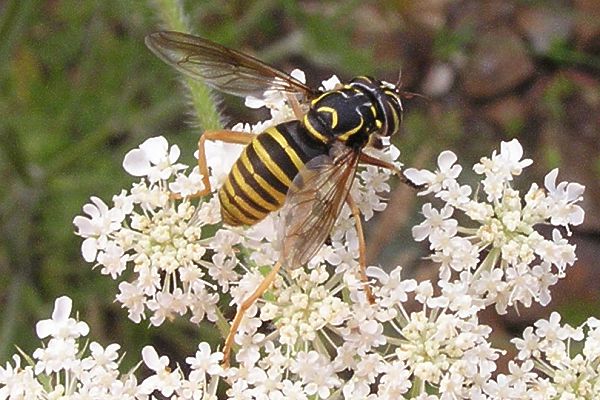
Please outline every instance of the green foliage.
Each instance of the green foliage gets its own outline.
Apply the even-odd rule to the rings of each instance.
[[[101,310],[110,310],[115,286],[83,262],[79,252],[80,241],[73,234],[72,220],[92,194],[110,201],[110,196],[130,183],[120,167],[123,154],[145,138],[168,131],[174,125],[181,131],[183,126],[178,120],[184,112],[184,102],[170,71],[156,67],[161,64],[143,46],[143,37],[150,29],[149,10],[128,2],[65,1],[42,3],[14,1],[8,4],[0,25],[3,36],[1,52],[9,56],[0,58],[0,122],[1,148],[0,169],[4,178],[1,190],[1,262],[4,278],[0,284],[5,305],[0,313],[2,324],[2,343],[0,359],[4,359],[15,350],[11,346],[17,336],[23,348],[28,350],[37,344],[32,328],[34,322],[51,311],[51,299],[67,292],[80,305],[91,304],[91,298],[99,293],[111,293],[94,304]],[[179,142],[193,148],[196,137],[188,135]]]
[[[559,65],[576,66],[582,66],[592,68],[597,70],[600,69],[600,58],[591,54],[580,51],[574,48],[568,40],[565,39],[561,40],[554,40],[551,45],[549,50],[546,56]]]

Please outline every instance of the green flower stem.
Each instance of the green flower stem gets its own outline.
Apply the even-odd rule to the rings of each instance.
[[[217,316],[216,326],[222,338],[225,339],[229,333],[230,325],[228,321],[224,316],[221,311],[217,306],[216,310]]]
[[[216,105],[210,90],[204,83],[185,77],[184,81],[189,93],[189,98],[197,118],[204,130],[210,130],[221,129],[222,127]],[[172,30],[182,32],[191,32],[190,26],[183,12],[183,8],[179,0],[155,0],[156,8],[159,16],[167,30]]]
[[[501,255],[501,250],[498,248],[492,248],[487,255],[478,268],[474,276],[474,277],[478,277],[482,271],[490,271],[497,263]]]

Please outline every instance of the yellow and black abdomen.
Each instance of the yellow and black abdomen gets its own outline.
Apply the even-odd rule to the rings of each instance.
[[[221,205],[221,213],[224,222],[229,225],[253,225],[266,217],[269,213],[278,209],[283,205],[288,189],[300,169],[310,160],[319,155],[326,154],[328,150],[328,145],[310,134],[299,121],[291,121],[269,128],[256,136],[244,150],[233,166],[225,182],[218,192]]]

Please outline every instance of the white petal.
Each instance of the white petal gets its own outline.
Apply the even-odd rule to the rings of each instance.
[[[100,217],[100,212],[97,207],[93,204],[87,203],[82,208],[85,214],[89,215],[92,219]]]
[[[72,308],[72,300],[66,296],[62,296],[62,297],[55,299],[55,306],[52,315],[52,319],[55,321],[65,321],[69,318]]]
[[[385,271],[380,268],[372,266],[371,266],[366,269],[366,275],[370,277],[372,277],[376,279],[383,284],[386,284],[389,280],[389,276]]]
[[[53,334],[55,325],[54,321],[53,321],[49,319],[45,319],[47,320],[42,320],[37,322],[36,327],[36,333],[38,337],[38,338],[43,339]]]
[[[92,224],[90,219],[81,216],[77,216],[73,219],[73,223],[77,228],[78,229],[77,234],[81,236],[86,237],[90,235],[95,233],[94,225]]]
[[[98,243],[96,239],[91,237],[84,240],[81,247],[82,254],[86,262],[91,262],[95,261],[98,249],[97,247]]]
[[[437,160],[440,171],[446,171],[457,161],[457,157],[456,154],[451,151],[447,150],[445,151],[444,151],[439,155]]]
[[[249,96],[245,98],[245,106],[249,108],[256,109],[266,106],[264,100],[250,96]],[[241,128],[243,129],[239,129],[240,131],[245,129]],[[237,129],[232,129],[235,130]]]
[[[390,144],[388,148],[389,153],[391,160],[395,161],[396,160],[397,160],[400,155],[400,151],[395,145],[391,144]]]
[[[303,83],[306,83],[306,79],[304,71],[303,71],[299,69],[294,69],[290,74],[292,77],[298,80]]]
[[[160,363],[159,357],[154,347],[150,346],[145,346],[142,350],[142,357],[145,364],[151,369],[157,372],[161,370],[162,365]]]
[[[180,155],[180,150],[178,146],[176,145],[172,145],[174,146],[171,146],[168,159],[169,159],[170,163],[173,164],[177,161]]]
[[[80,322],[77,322],[76,327],[75,329],[78,334],[82,336],[87,336],[87,333],[88,335],[90,329],[88,324],[82,321],[78,321]]]
[[[523,149],[520,143],[517,139],[514,139],[509,142],[501,142],[501,154],[508,158],[510,160],[519,161],[523,155]]]
[[[585,186],[578,183],[569,183],[567,186],[567,201],[571,201],[576,200],[583,194],[585,190]]]
[[[90,198],[91,200],[97,208],[100,214],[100,215],[104,215],[108,210],[108,207],[104,201],[98,197],[94,196],[93,196]]]
[[[447,205],[446,204],[442,210],[441,210],[440,214],[443,219],[447,219],[453,215],[454,209],[452,206]]]
[[[138,149],[135,149],[128,152],[125,157],[123,163],[123,167],[126,172],[133,176],[143,176],[147,174],[150,167],[149,160],[146,153],[142,150]]]
[[[337,76],[335,75],[324,81],[322,81],[322,85],[323,89],[328,90],[334,90],[341,82]]]
[[[571,225],[579,225],[583,223],[585,215],[584,209],[578,206],[573,206],[574,211],[570,214],[569,221]]]
[[[422,207],[421,213],[427,218],[430,218],[433,214],[435,212],[437,216],[437,209],[434,209],[431,203],[425,203]]]
[[[164,157],[168,150],[168,143],[166,139],[162,136],[150,138],[143,143],[139,146],[139,149],[147,153],[150,160],[159,159]]]
[[[416,241],[423,241],[428,236],[431,231],[430,227],[426,225],[418,225],[413,227],[411,231],[414,239]]]
[[[417,185],[420,185],[430,183],[435,179],[435,175],[431,172],[427,170],[420,170],[413,168],[409,168],[404,171],[404,175],[411,181]]]
[[[455,179],[459,176],[462,171],[462,166],[457,164],[458,165],[454,165],[447,171],[446,175],[451,178],[454,179]]]
[[[550,193],[554,193],[556,190],[556,180],[559,170],[558,168],[555,168],[546,175],[544,179],[544,184],[546,188]]]

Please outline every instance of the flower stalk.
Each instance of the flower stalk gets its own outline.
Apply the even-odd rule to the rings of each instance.
[[[222,129],[221,118],[216,105],[213,94],[208,86],[201,82],[188,77],[182,78],[189,102],[195,117],[203,130],[215,130]],[[191,28],[184,12],[181,0],[154,0],[155,7],[158,15],[165,29],[180,32],[191,32]]]

